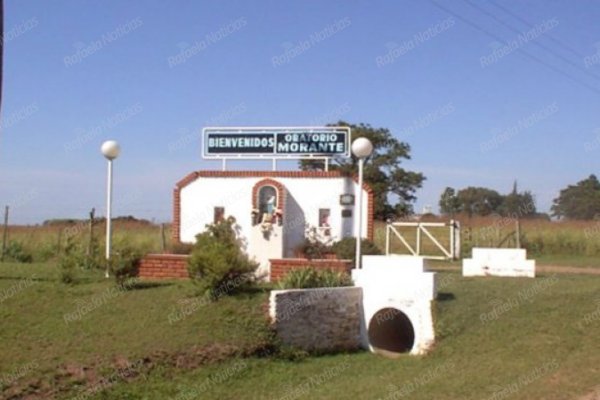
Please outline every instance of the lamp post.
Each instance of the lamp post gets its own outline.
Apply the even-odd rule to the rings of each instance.
[[[363,210],[363,172],[364,160],[372,154],[373,146],[370,140],[364,137],[359,137],[352,144],[352,152],[358,159],[359,175],[358,188],[359,186],[358,199],[358,222],[356,244],[356,263],[355,268],[359,269],[361,265],[361,246],[362,232]]]
[[[109,278],[109,266],[111,250],[111,217],[112,195],[112,162],[120,155],[120,146],[115,140],[108,140],[103,143],[101,147],[101,152],[108,161],[107,188],[107,201],[106,224],[106,250],[105,254],[106,260],[106,266],[105,277]]]

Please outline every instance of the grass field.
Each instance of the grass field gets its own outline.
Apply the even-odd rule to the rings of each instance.
[[[436,303],[435,318],[437,341],[435,349],[425,357],[402,357],[393,361],[366,352],[315,357],[305,357],[289,352],[276,356],[269,352],[273,341],[266,324],[265,303],[268,296],[265,288],[222,299],[215,303],[200,303],[181,319],[172,317],[194,299],[195,289],[188,281],[138,285],[127,291],[116,291],[113,281],[105,281],[98,272],[84,272],[80,285],[68,286],[58,283],[54,264],[16,264],[0,263],[0,377],[5,398],[151,399],[286,399],[305,398],[340,399],[391,399],[400,398],[429,399],[576,399],[600,386],[600,277],[559,275],[534,279],[464,278],[455,273],[441,273],[447,283]]]
[[[520,224],[521,228],[521,245],[528,250],[528,255],[543,264],[588,267],[600,267],[600,221],[579,221],[561,222],[542,220],[521,220]],[[68,225],[62,224],[46,226],[11,226],[8,233],[9,241],[16,242],[37,262],[52,261],[65,246],[68,236],[85,243],[90,235],[86,221]],[[461,225],[462,257],[469,257],[472,246],[495,247],[507,236],[515,230],[515,220],[493,217],[479,218],[456,217]],[[116,221],[114,225],[114,239],[117,244],[125,242],[145,252],[163,252],[163,244],[160,225],[131,221]],[[386,235],[386,226],[384,222],[377,221],[375,225],[374,242],[385,251]],[[430,228],[431,232],[437,237],[444,246],[448,246],[449,236],[447,228]],[[422,234],[422,248],[425,253],[436,255],[442,254],[426,236]],[[414,228],[397,228],[411,246],[416,247],[416,237]],[[99,223],[94,226],[93,234],[102,252],[105,224]],[[164,250],[169,251],[172,247],[170,225],[164,224]],[[391,244],[393,253],[408,253],[397,238],[392,237]],[[509,237],[502,246],[515,246],[514,237]]]
[[[594,266],[600,268],[600,221],[574,221],[562,222],[542,220],[520,220],[520,243],[522,247],[527,249],[529,257],[538,259],[540,263],[554,265],[566,265],[586,267]],[[456,220],[460,222],[461,230],[461,257],[469,257],[473,247],[516,247],[515,236],[510,234],[516,232],[516,220],[489,217],[485,218],[473,218],[461,217]],[[424,254],[439,255],[444,255],[426,235],[421,234],[421,247]],[[412,248],[416,248],[416,228],[402,227],[395,228]],[[445,248],[449,248],[449,228],[427,228]],[[381,249],[385,249],[386,241],[386,225],[382,222],[377,222],[375,232],[375,242]],[[398,238],[392,235],[390,241],[392,253],[409,253]],[[430,218],[431,222],[448,221],[442,219]]]

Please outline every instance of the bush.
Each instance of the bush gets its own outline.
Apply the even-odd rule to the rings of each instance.
[[[56,243],[46,241],[36,245],[36,250],[34,254],[34,258],[36,262],[45,262],[53,259],[57,256],[58,252],[58,247]]]
[[[142,258],[143,252],[126,243],[124,243],[116,246],[111,255],[110,264],[110,269],[112,274],[115,278],[117,284],[123,286],[130,280],[138,276],[138,268],[140,259]]]
[[[325,244],[318,241],[312,241],[307,238],[300,245],[296,247],[296,251],[301,254],[305,257],[310,260],[315,259],[320,259],[325,258],[325,254],[333,253],[331,246]]]
[[[188,261],[188,270],[191,278],[200,287],[202,291],[214,297],[226,294],[230,294],[238,289],[251,283],[254,277],[253,273],[259,265],[251,260],[241,249],[241,244],[236,235],[234,228],[235,220],[231,217],[226,220],[216,224],[207,225],[206,231],[196,236],[196,241]]]
[[[174,254],[181,254],[188,255],[192,252],[193,248],[193,245],[188,243],[177,242],[172,244],[171,244],[169,248],[169,253]]]
[[[33,259],[32,255],[26,251],[21,243],[14,241],[10,241],[5,249],[4,256],[4,260],[11,261],[23,263],[32,263]]]
[[[59,277],[60,281],[66,284],[71,284],[76,282],[76,271],[80,264],[81,260],[80,253],[75,242],[74,242],[72,238],[68,238],[63,252],[59,258],[57,265],[59,269]]]
[[[101,255],[100,249],[97,241],[92,242],[92,246],[88,246],[77,240],[75,236],[67,236],[64,248],[60,251],[58,259],[58,265],[60,273],[60,280],[64,283],[72,284],[76,282],[77,269],[88,269],[88,270],[104,268],[106,264],[104,259]]]
[[[332,246],[332,249],[335,253],[338,259],[345,259],[352,260],[354,266],[356,262],[355,260],[356,248],[356,239],[353,237],[347,237],[337,242]],[[361,242],[361,255],[379,255],[383,254],[381,250],[371,241],[367,239],[363,239]]]
[[[303,268],[295,269],[286,274],[283,279],[279,281],[278,286],[282,289],[294,289],[332,287],[352,286],[353,284],[351,278],[347,273],[326,269],[317,269],[311,266]]]

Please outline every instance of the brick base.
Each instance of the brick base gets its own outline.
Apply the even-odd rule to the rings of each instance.
[[[158,279],[185,279],[189,277],[187,266],[188,255],[166,254],[149,254],[140,259],[138,273],[139,278]]]
[[[187,267],[188,255],[168,254],[148,254],[139,261],[138,274],[139,278],[148,279],[189,279]],[[351,260],[323,259],[290,258],[286,259],[270,259],[270,281],[277,281],[284,277],[287,273],[294,269],[304,268],[310,266],[320,269],[330,269],[336,271],[349,273],[353,266]]]
[[[319,269],[329,269],[340,272],[345,272],[349,274],[353,266],[352,260],[316,259],[311,260],[303,258],[288,258],[286,259],[270,259],[270,281],[275,282],[281,279],[292,270],[301,268],[312,267]]]

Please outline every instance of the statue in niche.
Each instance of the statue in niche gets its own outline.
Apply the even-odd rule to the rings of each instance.
[[[253,209],[252,213],[253,217],[254,225],[261,224],[262,233],[268,234],[272,229],[274,222],[281,226],[282,220],[282,212],[277,208],[278,204],[277,192],[275,188],[271,186],[264,186],[259,189],[258,198],[258,209]]]

